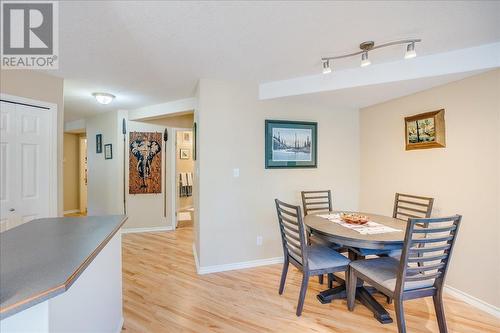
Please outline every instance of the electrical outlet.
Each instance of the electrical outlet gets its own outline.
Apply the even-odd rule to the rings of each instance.
[[[234,178],[238,178],[240,174],[240,172],[239,168],[234,168],[233,171],[233,176]]]
[[[257,244],[257,246],[262,246],[263,241],[263,237],[261,236],[257,236],[256,242]]]

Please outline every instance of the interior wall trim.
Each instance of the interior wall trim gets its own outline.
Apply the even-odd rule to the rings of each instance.
[[[125,228],[121,230],[122,235],[123,234],[134,233],[138,233],[157,232],[172,231],[174,227],[170,226],[163,226],[161,227],[155,227],[135,228]]]
[[[452,296],[468,304],[473,306],[478,309],[490,314],[500,319],[500,308],[488,303],[481,300],[462,291],[448,285],[446,285],[444,290],[447,294]]]

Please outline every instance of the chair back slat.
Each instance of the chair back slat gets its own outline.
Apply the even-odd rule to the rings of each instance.
[[[331,190],[320,190],[318,191],[302,191],[301,194],[303,206],[304,214],[307,215],[311,214],[312,212],[323,211],[333,211],[332,202],[332,197]]]
[[[436,288],[442,288],[452,252],[461,221],[461,216],[456,215],[451,217],[439,218],[411,218],[408,220],[404,244],[400,262],[400,268],[396,284],[396,294],[400,294],[404,292],[405,283],[421,281],[428,281]],[[428,282],[423,284],[428,286]]]
[[[285,258],[289,256],[304,267],[306,269],[308,268],[307,255],[307,241],[304,223],[303,223],[300,206],[294,206],[283,202],[277,199],[275,199],[276,208],[280,229],[284,254]]]
[[[410,218],[429,218],[431,215],[434,199],[429,197],[418,196],[399,193],[395,193],[395,199],[393,213],[393,217],[398,219],[407,220]]]

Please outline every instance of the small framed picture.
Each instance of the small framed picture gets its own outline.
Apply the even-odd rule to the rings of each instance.
[[[183,143],[188,144],[192,143],[191,142],[191,132],[185,131],[187,132],[183,132]]]
[[[189,149],[180,149],[180,159],[189,159]]]
[[[102,153],[102,134],[97,134],[96,137],[96,153]]]
[[[108,144],[104,145],[104,153],[105,159],[112,159],[112,144]]]
[[[445,134],[445,128],[444,109],[442,109],[437,111],[429,112],[412,116],[405,118],[405,134],[406,150],[437,148],[442,148],[446,147]]]

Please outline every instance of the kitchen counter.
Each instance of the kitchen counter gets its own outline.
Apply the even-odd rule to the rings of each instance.
[[[112,216],[70,217],[36,219],[0,234],[0,319],[4,319],[66,292],[77,280],[119,230],[128,217],[113,214]],[[117,260],[121,260],[121,254]],[[116,282],[121,285],[121,281]]]

